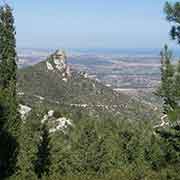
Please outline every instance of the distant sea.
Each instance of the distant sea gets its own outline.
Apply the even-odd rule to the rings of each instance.
[[[86,54],[95,55],[99,54],[100,55],[110,55],[115,56],[132,57],[159,57],[162,49],[157,49],[159,48],[154,49],[150,48],[147,49],[143,48],[132,48],[134,49],[128,48],[124,48],[126,49],[120,48],[121,49],[115,48],[93,48],[91,49],[67,49],[71,52],[77,52]],[[177,58],[180,57],[180,48],[178,49],[172,49],[173,56]]]
[[[163,49],[153,48],[61,48],[59,49],[64,49],[67,53],[68,54],[75,54],[96,55],[101,55],[113,57],[160,57],[160,51]],[[45,52],[45,54],[49,54],[55,51],[57,49],[52,49],[34,48],[18,48],[18,53],[27,54],[35,53],[39,52]],[[180,59],[180,47],[178,50],[178,48],[176,49],[171,49],[173,53],[173,55],[177,60],[177,58]]]

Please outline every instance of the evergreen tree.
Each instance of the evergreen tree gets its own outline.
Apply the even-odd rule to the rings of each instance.
[[[176,104],[175,99],[173,86],[173,82],[174,68],[172,64],[171,65],[172,56],[172,52],[170,51],[169,50],[167,45],[166,44],[164,48],[161,52],[161,84],[157,94],[161,97],[163,98],[164,102],[164,113],[168,113],[171,110],[175,108]]]
[[[44,124],[41,131],[42,131],[41,138],[40,142],[38,146],[37,159],[35,162],[35,171],[38,177],[38,178],[42,178],[43,176],[47,176],[49,175],[50,161],[50,142],[49,131],[46,124]]]
[[[173,25],[171,29],[170,34],[173,40],[177,40],[178,44],[180,44],[180,2],[172,3],[174,4],[167,2],[166,3],[164,9],[165,14],[166,12],[166,19],[173,24]]]
[[[164,113],[167,114],[169,121],[169,125],[166,127],[160,128],[156,130],[160,135],[162,139],[162,142],[164,142],[163,148],[163,152],[166,163],[162,164],[166,164],[167,168],[167,173],[170,175],[167,175],[168,179],[177,176],[176,172],[171,170],[173,168],[172,167],[179,170],[180,158],[180,102],[180,64],[174,65],[171,64],[172,56],[172,54],[168,49],[166,45],[165,47],[161,54],[162,59],[161,64],[161,82],[158,94],[163,99],[164,103]],[[177,41],[180,45],[180,4],[179,2],[172,4],[171,4],[167,2],[165,5],[165,11],[168,22],[169,21],[174,24],[173,25],[171,31],[171,36],[173,40],[177,40]]]
[[[75,162],[74,167],[76,167],[76,173],[85,174],[96,174],[103,175],[105,172],[108,173],[110,167],[110,163],[108,155],[108,151],[106,147],[105,138],[106,137],[99,137],[94,122],[89,120],[90,121],[85,123],[87,124],[83,124],[82,128],[80,128],[80,134],[75,143],[73,148],[74,150],[73,158],[74,164]]]
[[[20,120],[18,110],[18,104],[16,98],[16,72],[17,68],[16,61],[16,49],[15,51],[16,46],[15,33],[14,20],[12,10],[9,5],[5,4],[5,5],[0,7],[0,90],[3,95],[2,98],[4,99],[0,103],[1,113],[2,111],[1,118],[1,125],[0,129],[1,139],[1,143],[0,168],[0,176],[8,176],[12,174],[14,170],[14,167],[16,163],[16,158],[18,151],[18,143],[17,143],[19,132]],[[3,166],[4,170],[2,168]]]
[[[34,134],[31,133],[33,132],[29,127],[25,127],[29,125],[25,124],[27,125],[23,125],[22,128],[21,133],[22,135],[20,139],[20,151],[18,157],[17,166],[15,174],[12,177],[13,180],[27,179],[32,180],[36,180],[37,178],[36,173],[35,175],[33,160],[34,162],[36,158],[37,148],[36,150],[37,143],[35,139]]]
[[[37,158],[38,148],[37,149],[39,142],[40,144],[40,121],[42,118],[42,114],[36,110],[32,110],[31,114],[27,117],[26,122],[23,123],[20,130],[21,130],[21,135],[19,139],[20,145],[20,151],[18,155],[18,158],[16,172],[14,176],[12,176],[12,179],[19,180],[23,179],[36,180],[37,178],[35,171],[35,169],[34,162],[35,162]]]
[[[152,134],[149,138],[148,136],[148,141],[145,147],[144,146],[145,150],[145,159],[153,170],[160,171],[160,167],[161,168],[165,167],[166,164],[164,151],[163,148],[164,146],[161,138]]]
[[[17,69],[16,58],[17,60],[16,51],[16,44],[15,33],[14,20],[12,12],[12,10],[9,5],[5,4],[4,6],[0,7],[0,86],[2,90],[6,93],[6,99],[5,99],[8,103],[8,107],[9,111],[8,115],[8,119],[6,122],[6,127],[13,135],[17,136],[19,131],[18,128],[20,124],[20,120],[18,110],[18,105],[16,97],[16,73]]]
[[[11,92],[13,96],[14,95],[16,94],[16,73],[17,67],[16,62],[17,58],[16,51],[16,44],[15,33],[14,20],[12,12],[12,10],[9,5],[6,4],[0,8],[0,43],[0,68],[1,82],[2,88],[7,88],[7,89],[11,88]]]
[[[164,113],[168,116],[169,122],[169,126],[165,128],[160,128],[155,131],[159,133],[164,143],[163,153],[166,161],[166,165],[177,166],[177,163],[180,163],[179,158],[180,160],[180,135],[179,137],[180,129],[179,123],[180,117],[180,101],[179,76],[179,65],[172,65],[171,62],[172,58],[172,54],[168,49],[166,45],[163,52],[162,50],[161,57],[162,57],[161,64],[161,82],[160,87],[157,94],[163,99],[164,103]]]
[[[71,175],[73,170],[72,161],[72,156],[73,150],[71,149],[71,145],[69,137],[62,132],[56,132],[51,139],[50,146],[51,144],[50,159],[51,164],[50,168],[49,177],[51,179],[58,180],[65,176],[69,176]]]
[[[171,101],[165,101],[166,104],[170,107],[168,111],[165,108],[166,113],[167,113],[172,123],[173,120],[173,123],[176,122],[176,127],[179,126],[180,116],[180,84],[179,86],[180,78],[180,65],[178,62],[177,66],[174,71],[176,71],[172,74],[171,75],[171,80],[170,84],[167,84],[166,87],[169,86],[169,90],[167,90],[171,93],[166,95],[166,99],[168,99]],[[166,2],[164,9],[164,12],[165,10],[167,20],[173,24],[171,31],[171,35],[173,39],[178,41],[179,44],[180,42],[180,2],[172,3]],[[163,78],[167,80],[168,79],[162,72],[161,77],[162,75],[161,85],[163,85]],[[161,97],[165,98],[165,94],[161,94],[163,95]],[[166,91],[161,88],[161,89],[161,92]]]
[[[17,148],[18,146],[16,138],[11,135],[7,130],[5,125],[8,120],[8,116],[9,110],[8,105],[6,99],[6,94],[2,91],[0,91],[0,179],[2,179],[11,175],[14,173],[15,165],[16,164]]]

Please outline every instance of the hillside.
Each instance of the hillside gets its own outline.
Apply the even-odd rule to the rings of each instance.
[[[115,92],[109,87],[107,87],[97,81],[90,79],[86,73],[78,72],[69,67],[66,56],[64,52],[56,51],[55,53],[48,57],[46,61],[41,62],[35,65],[19,70],[18,75],[18,94],[22,103],[31,106],[34,104],[41,102],[41,103],[46,104],[50,107],[54,107],[58,108],[67,106],[71,109],[72,108],[87,110],[86,111],[91,114],[99,115],[103,112],[109,113],[114,116],[118,115],[123,115],[123,117],[131,117],[131,119],[141,118],[146,119],[154,119],[153,116],[159,114],[156,109],[152,106],[146,104],[134,98],[123,93]]]

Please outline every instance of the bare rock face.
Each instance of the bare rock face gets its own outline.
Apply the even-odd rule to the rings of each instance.
[[[53,110],[49,110],[51,111],[48,111],[48,113],[44,115],[43,120],[42,118],[41,122],[43,125],[46,121],[47,122],[50,128],[49,131],[49,133],[55,133],[57,131],[61,131],[65,133],[67,128],[71,126],[73,126],[72,121],[73,120],[68,119],[65,117],[63,117],[55,118],[54,115],[55,112]]]
[[[56,68],[57,69],[62,72],[65,70],[66,70],[67,63],[67,59],[64,51],[62,51],[58,50],[58,52],[57,50],[53,56],[53,60]]]
[[[48,70],[53,71],[54,69],[52,65],[52,64],[47,61],[46,63],[47,67]]]
[[[28,114],[31,110],[31,108],[27,106],[20,104],[19,107],[19,112],[21,116],[21,119],[24,120],[25,120]]]
[[[63,79],[65,81],[67,81],[70,76],[71,78],[71,74],[70,67],[67,63],[67,57],[65,51],[58,50],[52,55],[52,59],[50,62],[49,60],[46,62],[47,68],[49,71],[60,71],[58,72],[62,73]]]

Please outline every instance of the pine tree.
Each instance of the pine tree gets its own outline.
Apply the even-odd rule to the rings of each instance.
[[[16,61],[16,49],[15,51],[16,46],[15,33],[14,20],[12,10],[9,5],[5,4],[5,5],[0,7],[0,90],[3,95],[2,98],[4,99],[0,103],[1,103],[0,107],[2,112],[1,116],[2,124],[0,131],[1,137],[1,152],[0,167],[0,172],[1,170],[0,176],[9,176],[13,173],[15,164],[16,164],[16,159],[18,151],[18,142],[17,144],[19,132],[20,120],[18,110],[18,104],[16,98],[16,72],[17,68]],[[4,166],[4,170],[1,169]]]
[[[6,101],[8,102],[9,110],[8,119],[6,122],[6,126],[9,132],[10,131],[13,135],[17,136],[19,131],[18,132],[18,128],[20,124],[20,120],[18,110],[18,105],[16,97],[16,76],[17,66],[16,62],[17,58],[16,53],[16,44],[15,33],[14,20],[12,12],[12,10],[9,5],[5,4],[4,6],[0,8],[0,30],[1,28],[0,35],[0,86],[3,91],[6,92]]]
[[[170,34],[173,40],[175,40],[179,43],[177,44],[180,44],[180,2],[172,3],[174,4],[167,2],[166,3],[164,9],[164,11],[166,15],[166,19],[173,24],[172,28],[171,29]]]
[[[63,132],[56,132],[51,139],[50,146],[51,144],[50,157],[51,158],[50,161],[51,163],[49,175],[49,179],[59,180],[62,177],[67,176],[72,174],[72,152],[70,140]]]
[[[46,124],[44,124],[41,131],[42,131],[41,138],[40,142],[38,146],[37,158],[35,162],[35,171],[37,175],[38,178],[42,178],[43,176],[47,176],[49,175],[50,161],[50,141],[49,132],[48,128]]]
[[[172,64],[171,65],[172,56],[172,52],[170,51],[169,50],[167,45],[166,44],[164,48],[161,52],[161,84],[157,94],[161,97],[163,98],[164,102],[164,113],[168,113],[170,110],[175,108],[176,104],[174,95],[173,82],[174,68]]]
[[[38,148],[37,149],[39,142],[40,144],[40,121],[42,118],[42,114],[33,109],[31,113],[28,117],[27,116],[26,122],[23,123],[20,130],[21,130],[21,135],[19,139],[20,145],[20,151],[18,155],[18,158],[16,172],[12,178],[12,179],[19,180],[23,179],[36,180],[37,178],[35,171],[35,167],[34,162],[35,162],[37,158]]]
[[[167,47],[166,45],[163,52],[162,50],[161,57],[162,57],[161,70],[161,82],[158,95],[163,99],[164,103],[164,113],[168,116],[169,124],[167,127],[160,128],[155,131],[159,133],[161,138],[162,138],[162,142],[164,142],[164,146],[163,151],[166,162],[166,164],[168,167],[170,166],[178,169],[180,161],[180,105],[180,84],[179,86],[180,80],[180,64],[174,65],[171,64],[172,56],[172,52],[171,54]],[[165,5],[164,12],[165,10],[167,20],[173,24],[170,34],[173,40],[177,40],[178,44],[180,44],[180,3],[178,2],[177,2],[173,4],[167,2]],[[171,169],[169,174],[174,173]],[[175,176],[175,174],[169,176],[169,179],[171,176]]]
[[[175,164],[180,161],[178,160],[180,157],[180,143],[179,145],[180,139],[179,133],[180,128],[179,123],[178,123],[180,119],[180,91],[179,86],[180,88],[179,81],[180,83],[179,69],[179,65],[176,66],[171,64],[172,56],[172,54],[168,49],[166,45],[164,49],[161,53],[161,82],[160,87],[157,94],[163,99],[164,104],[163,109],[164,109],[164,113],[168,116],[169,122],[169,126],[165,128],[161,128],[156,130],[157,133],[159,133],[166,147],[164,150],[165,158],[169,164]]]
[[[22,135],[20,139],[20,151],[18,155],[18,158],[16,171],[14,175],[12,177],[13,180],[27,179],[32,180],[36,180],[37,178],[36,173],[35,175],[33,160],[34,162],[36,158],[37,148],[36,150],[37,143],[35,139],[34,134],[32,134],[33,130],[28,127],[29,125],[25,124],[27,125],[23,125],[22,128],[21,133]]]
[[[85,174],[91,174],[102,175],[106,172],[107,174],[110,166],[108,159],[109,161],[108,152],[105,141],[105,137],[99,137],[95,126],[93,121],[91,122],[89,121],[82,125],[82,128],[80,128],[80,135],[77,139],[75,143],[73,148],[74,150],[73,158],[74,164],[75,162],[74,167],[76,167],[76,173]]]
[[[169,126],[165,128],[161,129],[161,128],[156,130],[160,135],[161,136],[166,148],[164,148],[164,150],[165,158],[168,163],[168,165],[173,165],[177,166],[177,163],[180,163],[179,158],[180,160],[180,135],[179,137],[180,129],[180,123],[179,125],[180,117],[180,84],[179,86],[180,80],[180,67],[179,63],[176,65],[172,65],[171,62],[172,58],[172,54],[168,49],[166,45],[165,47],[161,54],[162,59],[161,66],[161,84],[160,86],[158,95],[163,99],[164,103],[164,113],[167,114],[169,121]],[[172,4],[171,4],[167,2],[165,6],[165,11],[167,20],[173,23],[174,23],[171,30],[171,36],[173,40],[177,40],[178,43],[180,43],[180,4],[179,2]]]
[[[17,141],[7,130],[5,125],[8,120],[8,105],[6,99],[6,94],[2,91],[0,91],[0,179],[2,179],[11,175],[14,173],[15,165],[16,161],[17,151],[16,152],[17,146],[18,146]]]
[[[0,56],[1,62],[0,67],[1,79],[1,83],[3,88],[10,88],[11,86],[11,92],[14,96],[16,92],[16,74],[17,66],[16,62],[17,58],[16,51],[16,44],[15,33],[14,20],[12,12],[12,10],[9,5],[5,4],[2,8],[1,6],[0,15],[1,26],[0,39],[1,43],[0,48]]]

